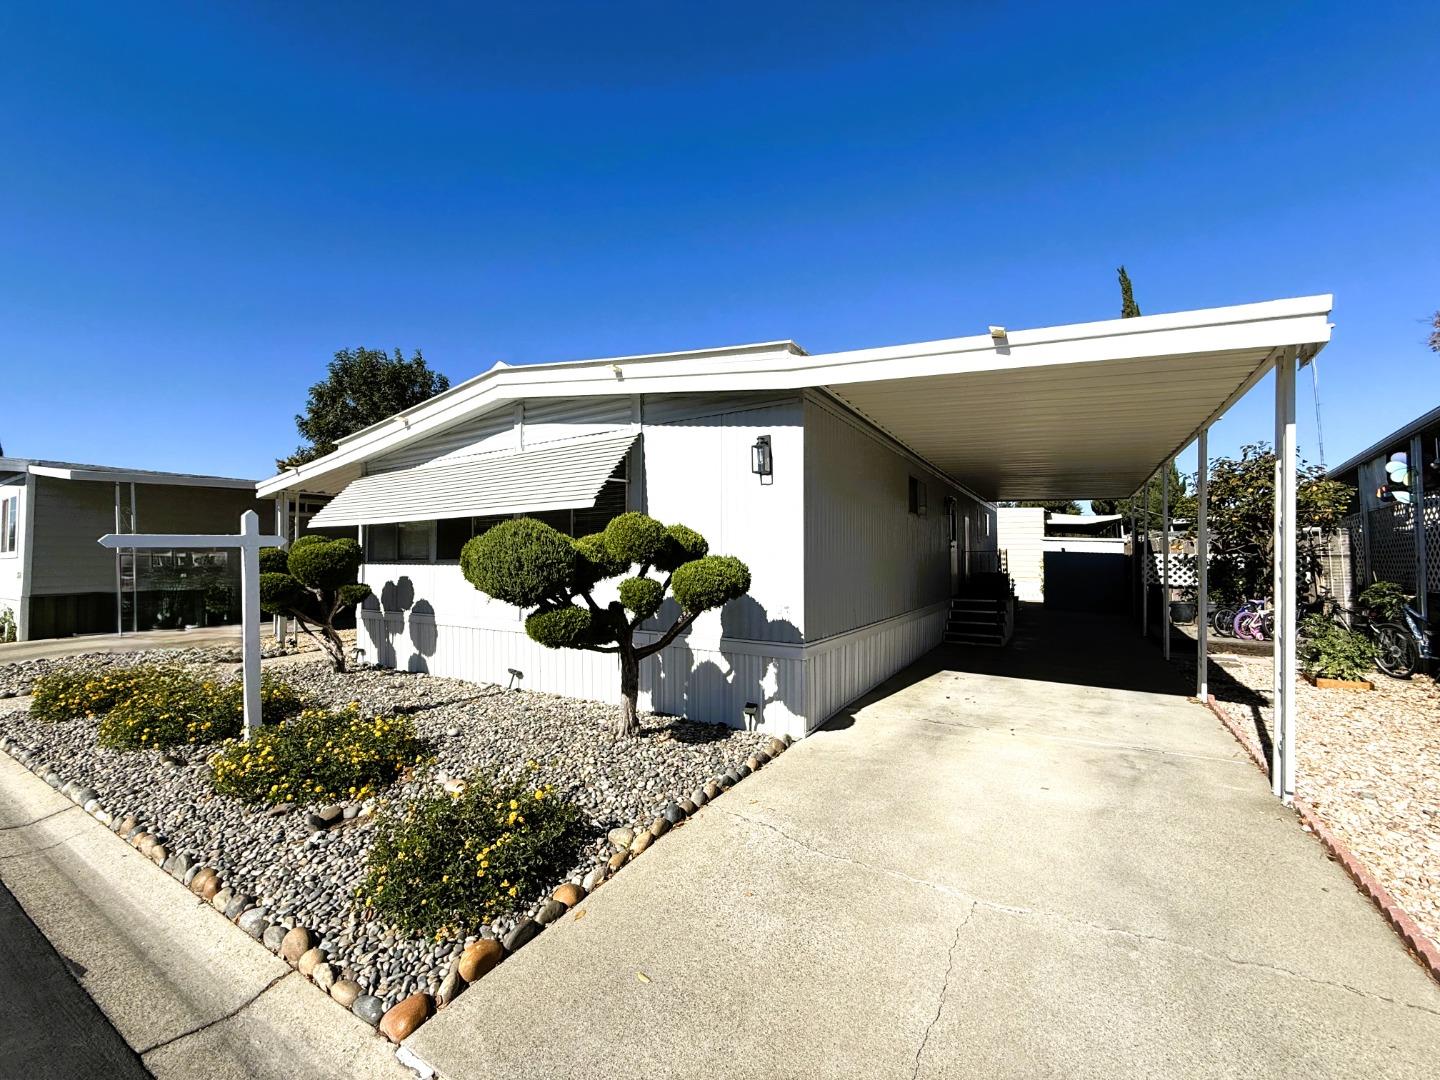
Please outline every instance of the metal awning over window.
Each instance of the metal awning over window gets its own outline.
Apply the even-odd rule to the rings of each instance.
[[[639,435],[629,430],[621,435],[566,441],[514,454],[482,457],[452,464],[413,468],[361,477],[351,482],[310,521],[311,527],[334,527],[449,518],[498,515],[593,507],[604,485]]]

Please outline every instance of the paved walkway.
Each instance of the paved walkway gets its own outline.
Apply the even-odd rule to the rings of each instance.
[[[677,829],[565,920],[468,991],[411,1039],[413,1049],[448,1077],[978,1077],[1432,1077],[1440,1055],[1440,993],[1336,865],[1269,794],[1264,780],[1207,710],[1187,702],[1173,672],[1118,622],[1040,619],[1006,651],[937,652]]]
[[[134,652],[152,649],[200,648],[221,645],[241,645],[240,626],[234,625],[183,630],[152,630],[121,634],[97,634],[20,642],[0,643],[0,664],[13,663],[25,660],[61,657],[89,653],[114,652]],[[269,628],[262,624],[262,634]]]

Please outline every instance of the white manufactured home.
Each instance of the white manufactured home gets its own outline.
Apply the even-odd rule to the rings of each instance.
[[[642,708],[713,722],[744,724],[748,706],[766,730],[801,736],[943,641],[952,600],[968,578],[996,568],[996,499],[1126,497],[1193,432],[1252,385],[1281,348],[1315,341],[1330,301],[1318,298],[1006,333],[812,356],[790,341],[676,353],[524,366],[499,365],[423,404],[342,440],[333,453],[260,483],[259,494],[276,497],[281,514],[298,497],[333,496],[311,524],[356,530],[367,552],[363,575],[376,594],[360,613],[359,644],[368,659],[389,666],[603,700],[616,698],[619,679],[613,656],[542,648],[524,635],[523,611],[491,601],[464,581],[457,561],[462,543],[506,516],[535,516],[579,537],[628,508],[698,529],[716,552],[744,559],[754,574],[750,595],[705,616],[641,670]],[[1171,377],[1184,384],[1190,396],[1163,390]]]

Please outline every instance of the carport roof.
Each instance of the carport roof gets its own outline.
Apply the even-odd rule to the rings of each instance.
[[[989,500],[1126,497],[1264,376],[1283,349],[1296,348],[1303,364],[1330,340],[1332,296],[1320,295],[1227,307],[1007,332],[997,327],[984,334],[915,344],[811,355],[789,341],[663,354],[519,366],[500,365],[422,404],[343,439],[333,453],[260,483],[261,496],[289,490],[337,491],[361,474],[366,460],[436,434],[509,402],[530,398],[816,389],[829,394],[862,415],[957,482]]]

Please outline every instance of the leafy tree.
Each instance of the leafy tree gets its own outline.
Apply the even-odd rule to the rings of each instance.
[[[1121,317],[1126,318],[1137,317],[1141,315],[1141,311],[1134,299],[1131,282],[1125,267],[1122,265],[1117,271],[1122,298]]]
[[[259,583],[262,609],[269,613],[294,618],[301,629],[324,649],[337,673],[347,671],[345,648],[333,623],[340,612],[361,602],[371,595],[371,587],[356,580],[363,557],[361,546],[352,539],[307,535],[295,540],[289,549],[267,548],[260,551],[261,569]]]
[[[1025,508],[1043,508],[1047,513],[1064,514],[1078,514],[1082,512],[1079,503],[1073,500],[1032,500],[1028,501],[1003,502],[998,505]]]
[[[1186,477],[1181,474],[1173,460],[1170,464],[1170,508],[1172,520],[1193,520],[1196,506],[1195,496]],[[1097,514],[1110,514],[1119,513],[1129,517],[1133,505],[1137,513],[1143,512],[1145,504],[1143,496],[1137,498],[1115,499],[1090,499],[1091,512]],[[1150,485],[1149,512],[1152,525],[1160,520],[1163,514],[1164,500],[1160,479],[1156,476]]]
[[[1428,344],[1431,350],[1440,354],[1440,309],[1433,314],[1431,321],[1432,330],[1428,337]]]
[[[749,591],[750,570],[734,557],[708,555],[708,542],[698,533],[680,524],[668,526],[642,513],[630,512],[614,518],[603,531],[574,540],[540,521],[522,518],[505,521],[467,542],[461,553],[462,573],[471,584],[494,599],[532,610],[525,623],[527,635],[547,648],[569,648],[618,654],[621,680],[621,707],[615,730],[618,737],[638,734],[637,706],[639,662],[665,648],[703,612],[718,608]],[[636,629],[659,613],[669,591],[680,609],[673,623],[654,642],[640,646],[634,640]],[[599,582],[621,576],[617,599],[602,608],[592,595]]]
[[[1208,514],[1211,589],[1215,594],[1237,597],[1266,597],[1272,592],[1274,487],[1275,454],[1265,442],[1243,446],[1239,458],[1217,458],[1210,463]],[[1326,479],[1324,468],[1301,462],[1297,467],[1297,553],[1301,582],[1312,580],[1319,568],[1319,558],[1331,535],[1338,529],[1356,491],[1347,485]]]
[[[418,349],[408,361],[397,348],[391,357],[383,351],[363,348],[338,350],[328,367],[327,379],[310,386],[305,414],[295,416],[297,428],[308,444],[297,449],[290,457],[276,460],[277,470],[291,468],[333,452],[339,439],[425,401],[450,387],[447,376],[430,370]]]

